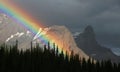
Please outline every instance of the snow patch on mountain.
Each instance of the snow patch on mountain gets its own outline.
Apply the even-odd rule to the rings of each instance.
[[[120,56],[120,48],[111,48],[111,50],[115,55]]]
[[[24,32],[19,33],[21,32],[17,32],[17,33],[12,35],[8,38],[6,39],[6,43],[7,42],[14,38],[14,37],[18,37],[18,38],[25,34]]]
[[[48,27],[50,28],[43,28],[45,29],[40,28],[38,32],[34,37],[33,40],[35,40],[41,36],[46,35],[46,33],[52,28]]]
[[[25,33],[27,34],[25,35],[30,37],[31,36],[31,32],[29,31],[28,31]]]
[[[75,32],[73,35],[74,38],[76,38],[83,32]]]

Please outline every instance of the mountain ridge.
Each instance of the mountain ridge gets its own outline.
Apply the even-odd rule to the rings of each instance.
[[[0,19],[0,21],[3,21],[0,24],[1,33],[0,34],[1,34],[0,39],[0,41],[5,42],[6,40],[6,44],[12,45],[10,44],[15,44],[16,40],[18,40],[18,48],[21,49],[30,48],[30,44],[32,40],[34,42],[32,43],[40,42],[39,40],[41,39],[38,39],[42,37],[43,36],[47,36],[45,37],[51,39],[49,40],[55,43],[60,46],[63,50],[68,51],[72,51],[76,54],[79,54],[81,58],[82,57],[83,59],[83,57],[87,59],[90,58],[79,48],[78,48],[71,33],[68,29],[68,28],[64,26],[60,26],[56,25],[46,28],[41,28],[37,31],[39,32],[35,34],[37,35],[33,36],[29,31],[29,36],[26,36],[26,35],[28,31],[29,30],[27,30],[18,24],[8,17],[6,15],[7,19],[5,17],[2,13]]]

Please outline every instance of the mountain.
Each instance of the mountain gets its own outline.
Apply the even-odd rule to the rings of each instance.
[[[37,35],[32,35],[32,33],[31,32],[27,30],[23,27],[15,22],[4,14],[0,14],[0,40],[2,44],[4,42],[9,45],[15,44],[16,40],[18,40],[18,47],[19,49],[23,49],[30,48],[30,46],[31,40],[34,44],[39,42],[41,46],[42,44],[41,45],[40,40],[39,38],[45,38],[43,37],[49,38],[49,41],[54,42],[64,50],[69,52],[73,51],[75,54],[79,54],[80,56],[80,57],[88,59],[88,56],[79,48],[78,48],[72,35],[70,31],[64,26],[59,26],[55,25],[50,27],[45,28],[41,28],[37,31],[39,32],[35,34]]]
[[[75,39],[76,42],[78,47],[82,49],[85,53],[97,60],[107,60],[111,59],[112,62],[120,62],[120,57],[115,55],[114,53],[113,55],[113,53],[110,49],[100,45],[97,41],[96,38],[95,33],[92,27],[93,26],[88,25],[90,26],[87,26],[83,32],[78,35]]]
[[[2,43],[9,37],[13,34],[17,33],[18,32],[24,32],[25,30],[23,27],[18,24],[15,23],[17,22],[15,22],[10,18],[6,15],[2,13],[0,13],[0,43]]]
[[[15,40],[19,39],[20,44],[21,44],[23,45],[19,45],[21,46],[21,48],[25,47],[27,43],[24,42],[24,44],[23,42],[24,38],[25,40],[28,39],[29,40],[27,36],[25,39],[25,33],[29,32],[25,29],[25,28],[18,24],[10,18],[5,14],[4,13],[0,13],[0,44],[4,43],[4,42],[8,44],[14,44]],[[22,37],[23,39],[21,39]]]

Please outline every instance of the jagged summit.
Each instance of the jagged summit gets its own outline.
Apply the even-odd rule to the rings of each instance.
[[[97,60],[106,60],[110,59],[114,62],[119,62],[120,60],[120,58],[117,56],[113,54],[111,50],[107,48],[102,46],[97,42],[95,34],[93,27],[89,25],[89,26],[86,27],[84,31],[77,36],[75,40],[76,40],[77,46],[80,48],[84,51],[85,51],[85,53],[94,58]]]
[[[85,36],[95,40],[95,33],[93,27],[90,25],[88,25],[85,29],[83,33],[85,34],[83,35],[87,35]]]
[[[77,38],[76,39],[76,40],[79,44],[78,43],[78,47],[80,43],[80,46],[83,48],[89,48],[87,47],[92,48],[92,46],[97,45],[98,45],[97,41],[96,40],[95,33],[93,27],[89,25],[90,26],[87,26],[83,32],[79,34]]]
[[[93,27],[90,25],[89,25],[85,28],[84,33],[94,33]]]

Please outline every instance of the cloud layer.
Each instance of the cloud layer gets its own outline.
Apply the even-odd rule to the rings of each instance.
[[[23,8],[25,9],[39,20],[43,21],[47,26],[56,24],[61,25],[65,25],[70,28],[71,31],[74,32],[80,31],[84,29],[87,25],[92,25],[94,27],[97,34],[97,38],[101,43],[113,46],[120,47],[120,32],[119,34],[120,28],[120,1],[118,0],[28,0],[12,0],[14,1]]]

